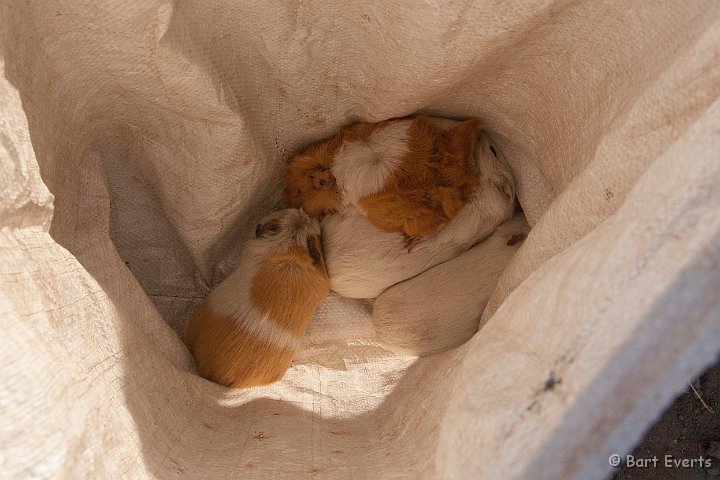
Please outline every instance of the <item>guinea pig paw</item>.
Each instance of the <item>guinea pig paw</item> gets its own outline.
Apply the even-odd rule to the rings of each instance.
[[[526,236],[526,235],[521,233],[519,234],[513,234],[507,242],[508,247],[509,246],[513,246],[517,244],[521,243],[525,240]]]
[[[423,237],[415,236],[410,236],[404,233],[404,246],[410,254],[414,248],[425,239]]]
[[[512,201],[515,197],[515,189],[514,182],[511,176],[502,173],[492,180],[498,190],[505,196],[508,201]]]

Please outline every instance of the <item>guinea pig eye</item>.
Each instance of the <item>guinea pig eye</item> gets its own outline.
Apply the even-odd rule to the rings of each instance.
[[[314,265],[318,264],[321,260],[321,254],[318,248],[316,243],[315,238],[307,238],[307,246],[308,252],[312,260]]]
[[[497,158],[497,154],[495,149],[491,144],[489,147],[492,154]]]
[[[265,238],[270,237],[276,234],[280,231],[280,226],[277,220],[271,220],[263,224],[259,224],[256,226],[255,235],[256,238]]]

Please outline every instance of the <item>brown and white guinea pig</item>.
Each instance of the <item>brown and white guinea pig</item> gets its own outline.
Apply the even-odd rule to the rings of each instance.
[[[385,231],[404,233],[409,250],[420,240],[435,235],[472,197],[473,192],[479,185],[476,169],[472,157],[481,128],[479,119],[470,119],[446,129],[441,123],[426,115],[419,115],[412,118],[394,119],[376,123],[358,123],[342,129],[336,136],[312,145],[292,158],[284,174],[285,186],[283,201],[289,206],[302,208],[312,216],[321,217],[353,204],[377,227]]]
[[[254,238],[247,241],[235,270],[208,295],[190,320],[187,332],[187,344],[195,359],[199,375],[222,385],[238,388],[265,385],[281,379],[288,368],[305,332],[319,305],[327,297],[329,284],[320,242],[320,224],[298,209],[284,209],[267,215],[255,229]]]
[[[392,350],[401,353],[422,356],[439,353],[458,346],[470,339],[478,330],[482,313],[501,274],[528,234],[530,229],[523,214],[516,214],[513,218],[500,225],[491,236],[458,257],[436,266],[413,278],[391,287],[378,297],[374,304],[372,318],[378,338]]]
[[[352,298],[375,298],[390,286],[413,277],[434,266],[459,255],[484,238],[491,234],[498,225],[511,217],[514,209],[515,191],[513,176],[501,152],[484,132],[478,140],[473,156],[478,175],[479,185],[468,203],[433,237],[417,245],[411,254],[406,249],[406,243],[402,234],[386,232],[376,227],[353,206],[346,207],[336,214],[326,217],[322,223],[324,252],[330,279],[331,289],[344,296]]]

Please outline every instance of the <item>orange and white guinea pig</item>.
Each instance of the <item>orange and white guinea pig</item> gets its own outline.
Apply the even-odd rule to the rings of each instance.
[[[463,254],[428,270],[417,276],[389,288],[374,301],[372,320],[379,340],[392,350],[401,353],[422,356],[439,353],[458,346],[470,339],[478,330],[482,313],[502,273],[527,236],[530,230],[524,215],[520,213],[502,224],[486,239]]]
[[[283,201],[290,207],[302,207],[309,215],[318,217],[335,212],[344,206],[353,205],[377,227],[384,231],[404,233],[409,251],[418,242],[434,235],[450,220],[456,217],[460,209],[471,200],[474,190],[479,187],[478,172],[472,159],[482,122],[473,118],[447,128],[426,114],[410,118],[393,119],[375,123],[359,123],[343,128],[336,136],[310,146],[292,158],[285,171]]]
[[[238,388],[265,385],[281,379],[288,368],[305,332],[319,305],[328,295],[329,283],[320,242],[320,227],[318,221],[309,217],[300,209],[284,209],[267,215],[256,227],[254,237],[246,242],[237,266],[231,275],[217,286],[203,302],[190,320],[187,332],[187,344],[195,359],[199,375],[222,385]]]
[[[458,212],[436,235],[417,245],[411,253],[407,251],[403,235],[384,231],[376,227],[353,205],[346,207],[336,214],[327,216],[322,223],[324,252],[332,290],[344,296],[352,298],[374,298],[393,285],[413,277],[434,266],[457,256],[491,234],[497,226],[512,216],[515,205],[515,187],[513,175],[502,153],[495,143],[483,132],[478,139],[472,158],[479,183],[468,202]],[[450,120],[442,120],[449,127],[457,123]]]

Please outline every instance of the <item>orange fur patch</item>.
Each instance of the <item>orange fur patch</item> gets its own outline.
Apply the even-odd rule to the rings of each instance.
[[[383,230],[391,232],[401,232],[411,237],[427,236],[436,233],[448,221],[456,216],[458,212],[472,197],[472,193],[481,184],[471,160],[482,127],[478,119],[467,120],[446,132],[436,126],[427,115],[418,115],[411,125],[408,134],[408,152],[402,160],[400,167],[387,182],[384,189],[361,199],[360,204],[371,222]]]
[[[242,388],[265,385],[281,379],[290,365],[295,352],[292,348],[276,346],[245,331],[235,319],[224,317],[212,311],[210,304],[206,301],[198,309],[189,323],[187,334],[187,344],[195,359],[199,375],[219,384],[235,388]]]
[[[334,182],[329,189],[317,190],[309,173],[315,171],[329,171],[332,166],[333,157],[340,146],[344,141],[366,140],[374,131],[395,120],[388,120],[383,122],[371,123],[358,123],[344,128],[336,135],[328,139],[315,143],[293,156],[284,173],[285,186],[282,197],[283,202],[289,207],[298,208],[303,208],[308,215],[315,217],[319,217],[336,211],[341,202],[340,194]]]
[[[284,173],[285,186],[282,197],[283,202],[289,207],[298,208],[303,208],[308,215],[316,217],[332,212],[339,207],[341,200],[339,191],[334,183],[330,188],[323,190],[314,189],[313,180],[307,173],[317,170],[329,171],[332,165],[333,156],[343,140],[339,134],[330,139],[312,145],[292,158]]]
[[[267,315],[279,326],[298,335],[303,335],[318,306],[327,296],[329,289],[329,283],[323,260],[318,265],[314,265],[306,250],[296,247],[287,252],[269,255],[253,279],[251,295],[254,306],[262,313]]]

